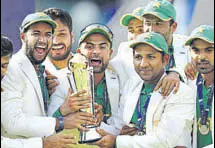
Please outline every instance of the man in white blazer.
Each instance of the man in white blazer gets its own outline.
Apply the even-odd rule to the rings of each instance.
[[[113,147],[114,145],[118,148],[135,148],[139,147],[144,148],[172,148],[178,146],[187,147],[191,147],[191,135],[192,123],[194,115],[194,101],[193,99],[194,95],[193,90],[181,82],[180,87],[176,94],[171,93],[169,96],[164,99],[159,91],[152,91],[156,85],[165,75],[165,67],[169,61],[168,46],[163,36],[157,33],[151,32],[139,35],[131,45],[134,50],[134,63],[135,69],[141,79],[133,78],[129,79],[126,85],[121,98],[119,99],[126,102],[120,106],[119,113],[123,118],[123,123],[115,123],[122,126],[134,126],[130,128],[136,128],[136,132],[133,136],[127,135],[122,135],[116,136],[105,133],[102,129],[97,131],[104,136],[103,139],[94,144],[104,147]]]
[[[73,128],[71,117],[72,116],[68,116],[62,119],[59,119],[51,117],[46,117],[47,114],[45,106],[48,105],[46,98],[48,96],[46,87],[39,80],[44,74],[39,74],[38,69],[43,61],[47,55],[52,43],[52,34],[54,33],[54,29],[56,25],[54,21],[47,15],[41,12],[30,14],[25,17],[20,28],[20,36],[22,40],[22,48],[17,54],[13,55],[8,66],[8,70],[6,75],[2,80],[2,86],[4,90],[1,94],[1,132],[2,136],[6,136],[7,138],[2,137],[3,143],[12,142],[9,138],[24,138],[13,142],[21,144],[32,147],[42,147],[42,145],[52,147],[46,137],[54,134],[56,130],[61,130],[64,128]],[[63,135],[59,136],[52,136],[48,139],[53,142],[52,144],[61,146],[70,143],[74,143],[74,136],[68,136]],[[23,140],[25,138],[29,138],[32,137],[39,137],[35,138]],[[36,142],[32,144],[33,141]],[[46,90],[45,92],[42,90]]]
[[[196,113],[194,122],[193,137],[193,148],[210,148],[214,147],[214,26],[205,25],[201,25],[193,30],[189,38],[184,45],[190,46],[190,54],[192,58],[192,63],[195,65],[197,73],[196,78],[197,79],[188,81],[190,86],[195,90],[196,97],[194,98],[196,103]]]
[[[112,45],[113,35],[111,31],[107,26],[100,24],[95,23],[90,25],[86,27],[81,31],[81,35],[79,41],[79,47],[76,51],[86,55],[89,59],[89,63],[94,69],[95,98],[95,102],[103,107],[103,122],[101,123],[101,127],[107,129],[112,133],[112,127],[109,128],[108,124],[113,122],[112,120],[112,116],[117,114],[119,101],[119,82],[118,77],[113,70],[111,61],[110,61],[113,50],[112,49]],[[67,92],[70,86],[66,77],[59,77],[60,84],[57,88],[55,92],[51,97],[51,102],[49,106],[49,115],[59,116],[67,114],[71,112],[75,112],[84,107],[89,107],[84,105],[88,103],[86,99],[84,100],[76,99],[70,96],[72,92]]]

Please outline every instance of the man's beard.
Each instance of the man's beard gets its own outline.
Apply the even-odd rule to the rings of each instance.
[[[90,66],[91,64],[91,60],[94,58],[98,58],[100,60],[101,66],[100,68],[96,66],[92,66],[93,68],[93,72],[96,73],[101,73],[105,71],[108,66],[109,62],[108,60],[105,64],[103,58],[100,58],[96,56],[95,56],[93,57],[92,57],[88,60],[90,60]]]
[[[103,63],[101,68],[99,70],[95,69],[92,71],[95,73],[101,73],[105,71],[108,66],[109,63],[108,62],[105,64]]]
[[[48,51],[42,60],[36,60],[33,55],[34,49],[35,51],[35,46],[31,47],[29,46],[27,40],[26,43],[26,55],[29,59],[33,65],[38,65],[42,63],[46,58],[48,54]],[[46,48],[48,48],[47,46]]]
[[[200,64],[202,63],[197,63],[197,70],[200,72],[198,73],[204,74],[208,74],[214,71],[214,65],[210,65],[212,64],[208,61],[204,60],[201,62],[207,62],[207,64],[209,64],[208,68],[200,68]]]

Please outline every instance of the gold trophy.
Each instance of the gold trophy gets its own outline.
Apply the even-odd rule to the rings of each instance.
[[[68,67],[70,71],[70,73],[67,73],[67,77],[71,88],[73,93],[75,93],[78,91],[83,90],[83,89],[87,91],[85,95],[87,95],[91,96],[91,101],[90,108],[86,109],[83,109],[80,111],[92,113],[95,119],[94,102],[94,84],[93,67],[90,67],[89,64],[87,57],[79,53],[78,53],[74,55],[73,56],[68,62]],[[97,126],[93,125],[88,125],[84,124],[83,126],[88,128],[90,130],[86,132],[84,131],[79,131],[80,136],[79,137],[79,143],[87,143],[94,142],[101,139],[101,135],[99,135],[96,131]]]

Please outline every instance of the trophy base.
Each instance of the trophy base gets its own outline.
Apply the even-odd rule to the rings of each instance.
[[[80,144],[91,143],[95,142],[101,139],[102,137],[101,135],[96,132],[96,128],[98,127],[95,126],[85,126],[90,130],[86,132],[80,131],[80,135],[78,143]]]

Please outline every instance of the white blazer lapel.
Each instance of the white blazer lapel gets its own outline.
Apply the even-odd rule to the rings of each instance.
[[[37,95],[41,105],[41,109],[44,115],[45,115],[44,107],[44,103],[40,85],[36,72],[32,64],[29,60],[24,54],[20,54],[20,67],[23,71],[26,76],[32,84]]]
[[[159,89],[158,91],[152,93],[148,107],[147,111],[146,120],[146,129],[147,131],[145,132],[150,133],[152,129],[154,123],[153,122],[153,117],[155,113],[157,108],[158,108],[158,106],[161,102],[163,98],[161,94],[159,93]]]
[[[112,73],[111,71],[107,69],[105,72],[105,74],[107,89],[109,98],[111,107],[111,111],[116,113],[118,109],[119,103],[119,94],[120,96],[119,88],[119,81],[117,75]]]
[[[140,95],[143,84],[143,81],[139,79],[131,79],[130,78],[129,83],[126,84],[126,85],[128,89],[125,89],[129,92],[128,93],[123,94],[126,99],[125,100],[125,106],[123,116],[123,118],[126,124],[129,124],[135,110],[136,106],[137,103]]]

